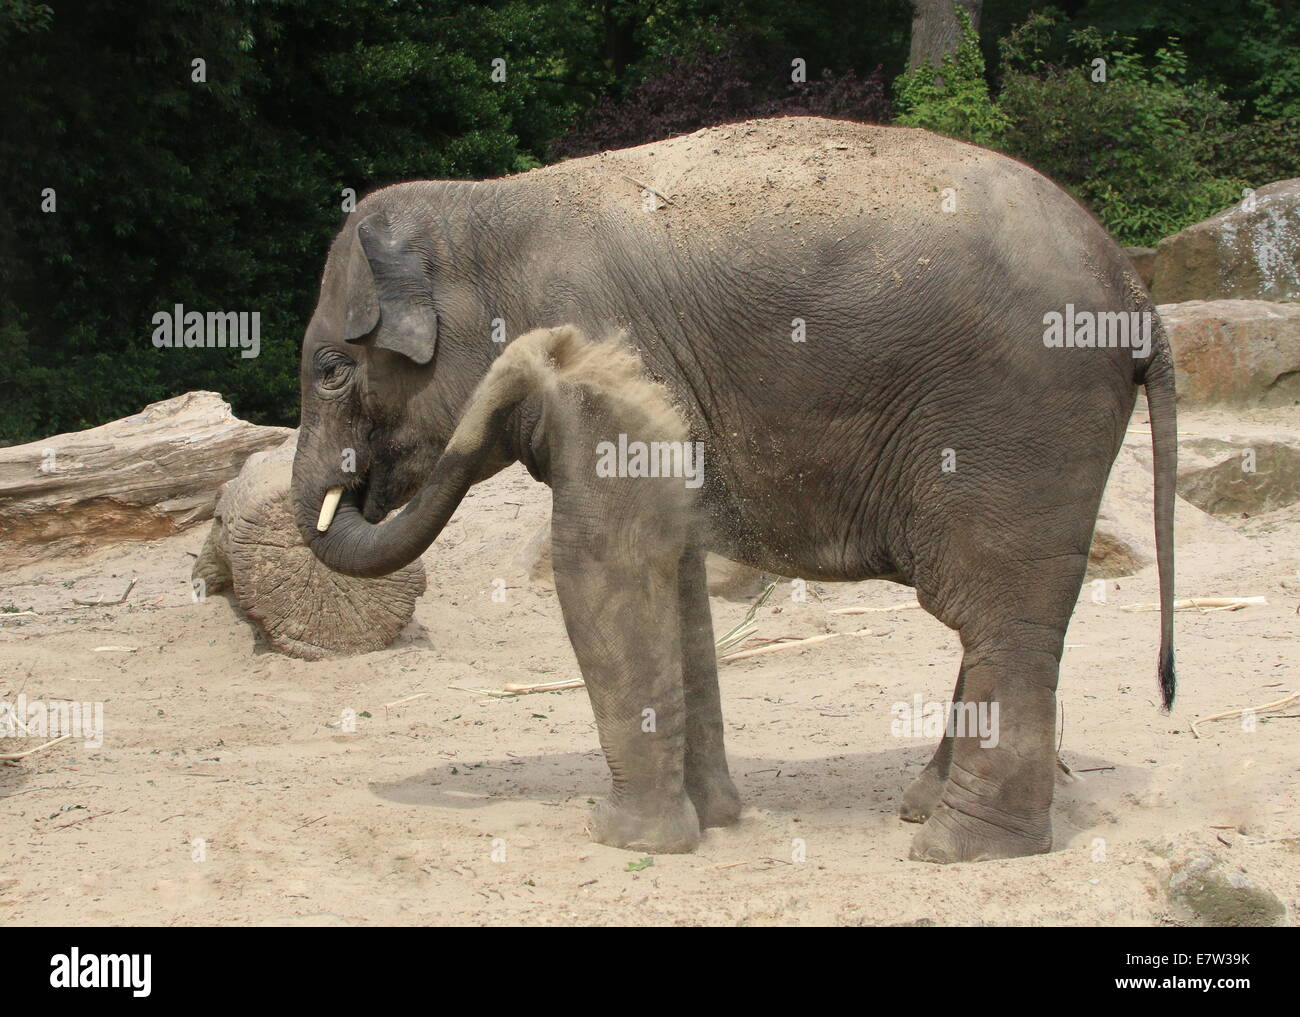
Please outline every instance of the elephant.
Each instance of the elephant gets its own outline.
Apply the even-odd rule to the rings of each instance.
[[[292,485],[297,527],[314,554],[332,569],[355,576],[382,575],[413,561],[429,548],[470,487],[516,461],[553,490],[552,555],[562,616],[589,693],[612,784],[588,828],[596,842],[647,852],[690,852],[705,829],[736,823],[742,806],[728,767],[703,556],[710,551],[773,575],[823,581],[888,580],[914,588],[922,608],[959,634],[962,652],[949,720],[970,706],[998,707],[998,738],[985,740],[952,722],[925,769],[903,793],[900,818],[917,823],[910,856],[940,863],[1023,856],[1051,850],[1058,673],[1065,631],[1079,594],[1101,496],[1141,387],[1151,415],[1160,623],[1157,671],[1165,711],[1173,704],[1173,502],[1177,453],[1173,356],[1150,297],[1120,248],[1088,211],[1044,176],[1009,157],[917,129],[794,117],[747,121],[488,181],[408,181],[368,194],[348,216],[330,250],[301,353],[301,421]],[[619,438],[699,449],[698,476],[609,475],[596,452]]]

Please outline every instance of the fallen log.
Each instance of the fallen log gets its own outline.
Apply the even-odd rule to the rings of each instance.
[[[29,444],[0,448],[0,565],[9,567],[123,541],[160,539],[212,517],[220,485],[236,476],[249,454],[282,443],[291,429],[259,426],[235,418],[229,405],[215,392],[193,392],[149,405],[139,413],[88,430],[57,435]]]

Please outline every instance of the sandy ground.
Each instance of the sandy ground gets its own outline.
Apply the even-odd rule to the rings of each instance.
[[[580,690],[496,700],[458,689],[577,676],[553,591],[530,583],[514,557],[548,512],[549,493],[515,468],[473,491],[427,560],[430,584],[412,623],[390,649],[357,658],[309,663],[269,653],[225,597],[191,603],[187,576],[207,526],[174,538],[36,565],[4,577],[0,607],[41,613],[0,624],[0,701],[37,698],[103,702],[106,737],[98,749],[72,739],[0,772],[0,921],[9,924],[1022,924],[1139,925],[1237,919],[1232,902],[1208,916],[1169,892],[1186,865],[1280,899],[1292,924],[1300,897],[1299,706],[1261,717],[1250,732],[1237,719],[1210,723],[1193,739],[1191,719],[1270,701],[1300,687],[1300,517],[1238,521],[1250,553],[1186,544],[1179,546],[1179,595],[1267,595],[1267,607],[1178,615],[1179,702],[1171,717],[1156,710],[1157,616],[1118,608],[1157,597],[1154,570],[1107,583],[1107,604],[1094,603],[1086,586],[1067,639],[1061,682],[1062,758],[1085,779],[1058,781],[1053,853],[1017,860],[940,867],[906,860],[914,828],[895,818],[900,793],[933,751],[931,740],[891,735],[891,703],[950,696],[958,661],[957,636],[919,610],[835,617],[834,606],[905,604],[912,591],[888,583],[816,584],[806,604],[793,601],[784,582],[759,616],[762,637],[870,631],[721,667],[732,771],[748,806],[738,827],[708,831],[697,854],[653,858],[589,843],[584,830],[589,803],[607,788],[587,696]],[[132,576],[139,580],[123,607],[76,608],[72,598],[117,597]],[[714,600],[719,632],[743,615],[745,604]],[[496,578],[508,584],[504,603],[490,597]]]

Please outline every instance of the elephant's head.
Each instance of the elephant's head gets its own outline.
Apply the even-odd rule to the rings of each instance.
[[[454,447],[448,448],[462,408],[491,363],[493,352],[470,281],[456,276],[456,267],[427,228],[420,228],[405,205],[367,200],[349,219],[330,252],[316,309],[305,334],[301,357],[301,423],[292,482],[297,528],[318,558],[336,571],[359,576],[385,575],[414,560],[431,544],[471,484],[509,463],[504,423],[514,405],[495,407],[478,434],[461,433]],[[409,501],[406,509],[389,523],[378,525],[391,510]]]

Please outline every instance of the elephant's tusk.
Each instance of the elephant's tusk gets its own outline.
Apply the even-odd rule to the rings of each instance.
[[[343,487],[332,487],[327,491],[323,500],[317,524],[317,530],[321,532],[327,531],[332,522],[341,499]]]

